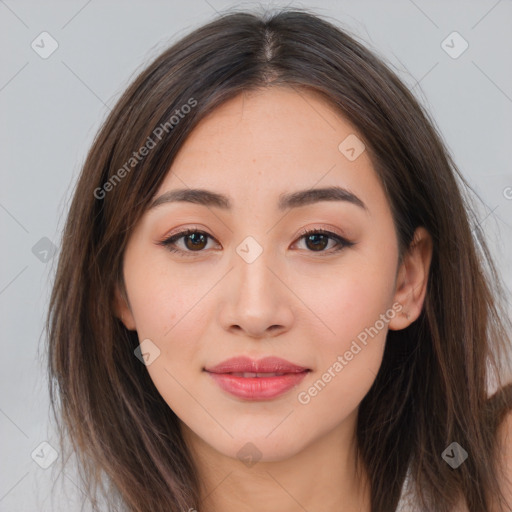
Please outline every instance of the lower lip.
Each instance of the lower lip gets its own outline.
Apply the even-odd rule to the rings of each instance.
[[[281,395],[296,386],[306,375],[309,371],[305,371],[298,373],[293,373],[272,377],[245,377],[234,376],[230,374],[220,374],[209,372],[209,374],[223,390],[237,397],[249,400],[262,400],[271,399]]]

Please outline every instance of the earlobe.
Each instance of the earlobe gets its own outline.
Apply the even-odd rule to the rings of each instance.
[[[394,300],[401,305],[401,309],[398,315],[389,322],[389,329],[394,330],[401,330],[408,326],[418,318],[421,312],[426,294],[433,248],[432,239],[426,228],[418,227],[414,234],[413,241],[405,253],[397,276]]]
[[[124,295],[117,285],[115,289],[114,304],[114,313],[117,318],[119,318],[128,330],[136,330],[135,321],[127,300]]]

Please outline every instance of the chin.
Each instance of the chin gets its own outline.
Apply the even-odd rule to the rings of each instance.
[[[212,439],[210,444],[214,449],[228,457],[239,460],[243,463],[250,467],[257,462],[275,462],[285,460],[297,454],[303,447],[304,439],[300,443],[285,432],[281,436],[272,434],[268,436],[269,432],[273,429],[267,429],[264,433],[262,432],[252,436],[241,432],[239,436],[233,433],[233,438],[225,436],[221,443],[219,439]]]

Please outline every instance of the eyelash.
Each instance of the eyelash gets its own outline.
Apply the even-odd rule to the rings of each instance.
[[[163,246],[173,253],[179,253],[184,256],[188,257],[198,253],[204,252],[204,250],[193,251],[178,249],[174,245],[178,240],[192,234],[202,234],[215,241],[214,237],[203,231],[195,229],[186,229],[167,238],[159,242],[159,245]],[[330,231],[323,229],[306,229],[301,232],[298,241],[312,234],[319,234],[327,236],[336,241],[337,245],[329,250],[315,251],[307,251],[314,253],[316,252],[322,255],[336,253],[345,248],[355,245],[356,244]]]

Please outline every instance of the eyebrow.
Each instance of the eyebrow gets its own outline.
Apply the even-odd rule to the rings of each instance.
[[[341,201],[353,204],[367,211],[367,207],[361,199],[346,189],[338,186],[331,186],[331,187],[300,190],[295,192],[280,194],[278,202],[278,209],[282,211],[289,208],[295,208],[304,206],[323,201]],[[150,210],[157,207],[162,204],[176,202],[187,202],[207,206],[216,207],[225,210],[232,210],[232,204],[229,198],[223,194],[203,189],[177,189],[166,192],[161,195],[152,202],[149,207]]]

